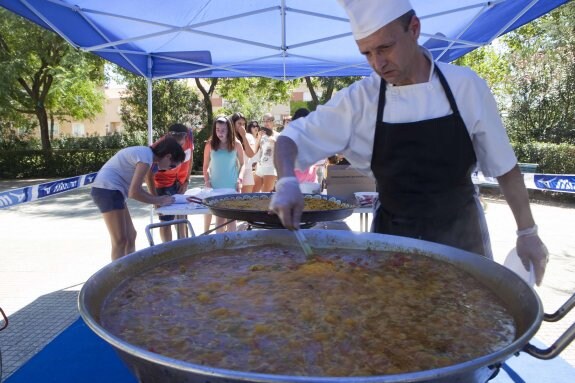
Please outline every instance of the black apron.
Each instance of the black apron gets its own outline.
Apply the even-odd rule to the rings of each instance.
[[[443,244],[491,257],[490,250],[485,248],[481,226],[482,219],[475,196],[475,188],[471,180],[471,175],[476,163],[476,158],[470,137],[449,86],[439,68],[435,67],[442,86],[449,101],[453,113],[443,117],[407,123],[383,123],[386,83],[382,78],[381,83],[371,168],[376,179],[379,196],[379,204],[372,226],[372,231],[379,233],[410,237]]]

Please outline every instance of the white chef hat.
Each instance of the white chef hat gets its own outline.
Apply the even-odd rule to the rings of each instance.
[[[355,40],[359,40],[370,35],[379,29],[393,21],[404,14],[413,9],[409,0],[338,0],[348,14],[352,30]]]

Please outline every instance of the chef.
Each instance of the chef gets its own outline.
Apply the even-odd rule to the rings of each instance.
[[[496,177],[517,224],[517,252],[526,268],[533,263],[537,284],[541,283],[548,259],[548,253],[540,238],[530,209],[527,191],[499,114],[496,103],[486,83],[468,68],[433,61],[430,52],[418,44],[421,26],[409,0],[339,0],[349,17],[352,31],[358,47],[374,71],[371,75],[338,92],[328,103],[307,116],[290,123],[277,140],[275,157],[278,179],[270,207],[280,218],[286,228],[298,229],[304,201],[294,174],[294,168],[304,169],[320,159],[339,152],[357,168],[373,175],[376,179],[379,198],[372,226],[373,232],[416,238],[448,245],[492,258],[488,230],[476,189],[471,180],[470,174],[478,165],[486,176]]]

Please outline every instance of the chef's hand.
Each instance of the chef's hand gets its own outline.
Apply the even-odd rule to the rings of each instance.
[[[549,258],[548,250],[538,235],[536,225],[535,227],[526,230],[518,231],[518,235],[516,243],[516,251],[526,270],[529,270],[529,263],[532,262],[536,283],[539,286],[542,282]]]
[[[299,183],[295,177],[283,177],[278,180],[275,187],[276,191],[273,195],[268,209],[277,214],[285,228],[290,230],[299,229],[299,225],[304,205],[304,201],[303,196],[299,187]]]
[[[175,197],[168,195],[157,196],[157,201],[156,205],[160,206],[164,206],[169,205],[175,202]]]

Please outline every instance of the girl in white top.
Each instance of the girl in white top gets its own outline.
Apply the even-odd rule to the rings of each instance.
[[[242,181],[241,193],[252,193],[255,183],[252,168],[252,162],[259,146],[259,139],[257,139],[251,134],[247,134],[246,129],[246,119],[241,112],[236,112],[231,116],[231,120],[237,138],[241,143],[244,153],[244,170],[240,177]]]
[[[160,171],[177,167],[185,158],[185,154],[179,143],[174,139],[170,137],[164,140],[153,148],[144,146],[139,146],[124,148],[107,161],[98,173],[92,186],[91,195],[102,214],[109,233],[112,247],[111,258],[115,260],[135,251],[136,231],[126,204],[126,198],[132,198],[141,202],[162,206],[173,203],[173,197],[168,195],[160,196],[154,196],[143,189],[142,184],[149,169],[155,164]]]
[[[270,192],[274,189],[277,178],[277,175],[274,163],[274,152],[276,137],[274,118],[271,113],[268,113],[263,116],[265,127],[261,129],[266,133],[261,136],[260,147],[257,155],[258,159],[255,175],[255,181],[254,192]]]

